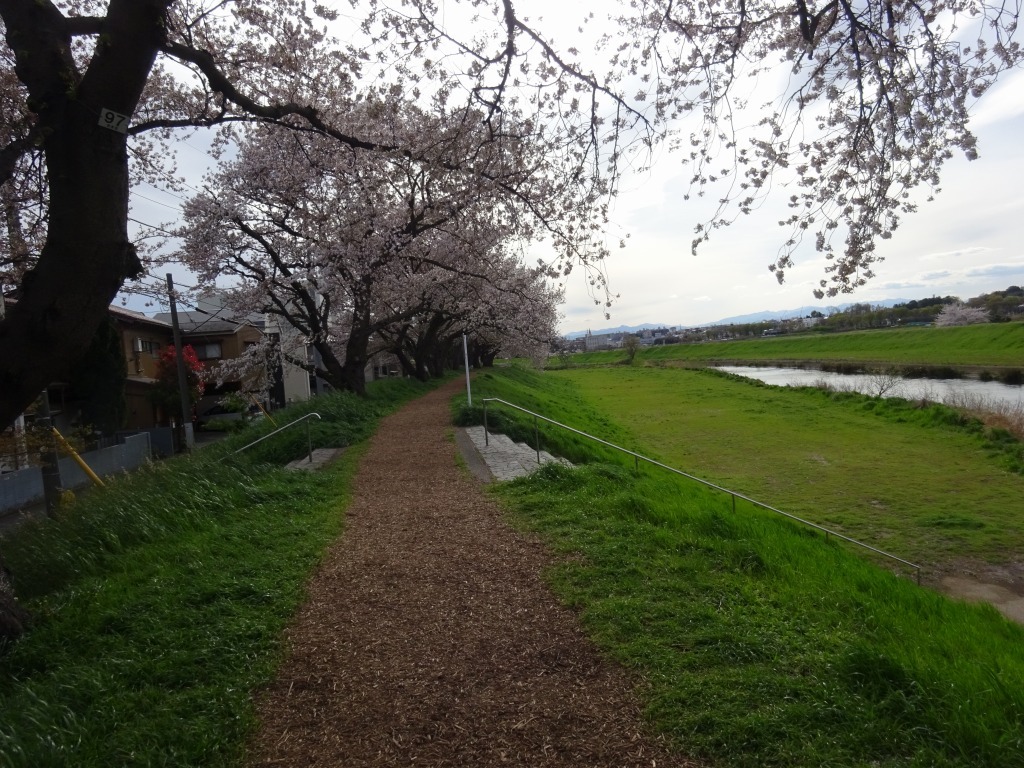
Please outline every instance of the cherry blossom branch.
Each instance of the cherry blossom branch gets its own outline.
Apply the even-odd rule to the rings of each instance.
[[[352,147],[364,149],[388,151],[397,149],[397,146],[363,140],[344,133],[331,126],[323,119],[321,111],[314,107],[293,102],[281,104],[262,104],[243,94],[219,68],[214,58],[209,52],[169,41],[163,48],[164,53],[181,61],[193,64],[207,79],[211,88],[249,115],[282,125],[287,117],[300,117],[316,130]]]

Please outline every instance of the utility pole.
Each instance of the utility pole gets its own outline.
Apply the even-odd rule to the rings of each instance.
[[[47,515],[51,518],[56,517],[59,508],[62,484],[56,441],[53,435],[48,389],[44,389],[42,393],[36,422],[50,442],[50,449],[40,452],[40,457],[42,461],[42,477]]]
[[[176,363],[179,387],[181,411],[181,419],[183,442],[187,450],[191,450],[194,442],[192,430],[191,411],[190,401],[181,334],[177,313],[172,274],[168,272],[166,276],[172,322],[173,338],[176,351]]]
[[[468,355],[467,337],[465,333],[462,334],[464,353],[465,370],[468,406],[472,408],[472,398],[470,378],[470,371]]]

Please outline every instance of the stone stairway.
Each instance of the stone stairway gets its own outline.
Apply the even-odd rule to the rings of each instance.
[[[507,436],[491,432],[485,444],[485,434],[482,426],[468,427],[463,430],[489,471],[494,480],[502,481],[509,480],[531,473],[538,468],[538,458],[536,450],[523,443],[515,443]],[[540,456],[540,464],[557,462],[567,466],[573,466],[568,461],[542,450]]]
[[[537,451],[524,443],[514,443],[507,435],[491,433],[485,443],[484,427],[478,426],[457,430],[457,442],[471,470],[487,483],[492,480],[505,481],[529,474],[538,468]],[[307,454],[289,463],[286,468],[290,470],[318,470],[338,457],[345,449],[313,449],[311,461]],[[568,461],[542,450],[540,454],[540,464],[557,462],[567,466],[573,466]]]

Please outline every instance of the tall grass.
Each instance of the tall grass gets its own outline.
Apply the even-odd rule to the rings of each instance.
[[[1015,404],[966,392],[949,393],[940,400],[943,404],[975,418],[992,430],[1000,430],[1013,436],[1018,441],[1024,441],[1024,399]]]
[[[4,767],[145,765],[228,766],[241,763],[245,741],[254,724],[252,692],[271,677],[281,654],[281,632],[302,599],[305,582],[328,544],[340,532],[349,484],[360,450],[355,444],[336,465],[318,474],[286,472],[280,464],[306,451],[306,434],[277,436],[254,450],[222,461],[226,454],[269,427],[261,427],[189,456],[158,464],[87,495],[59,519],[21,528],[2,543],[18,592],[35,617],[31,631],[0,656],[0,765]],[[314,407],[325,417],[315,428],[314,445],[352,445],[370,433],[380,416],[426,388],[390,381],[363,400],[343,393],[327,396],[282,414],[281,424]]]

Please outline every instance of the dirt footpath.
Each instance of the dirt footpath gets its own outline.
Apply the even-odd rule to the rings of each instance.
[[[251,765],[310,766],[689,766],[646,732],[631,692],[632,681],[622,670],[602,659],[581,632],[574,614],[560,605],[539,578],[551,559],[540,544],[510,529],[476,480],[456,466],[456,447],[449,437],[449,401],[457,381],[416,401],[383,422],[359,468],[344,531],[310,585],[310,597],[288,634],[290,651],[277,679],[258,701],[262,728],[252,748]]]

